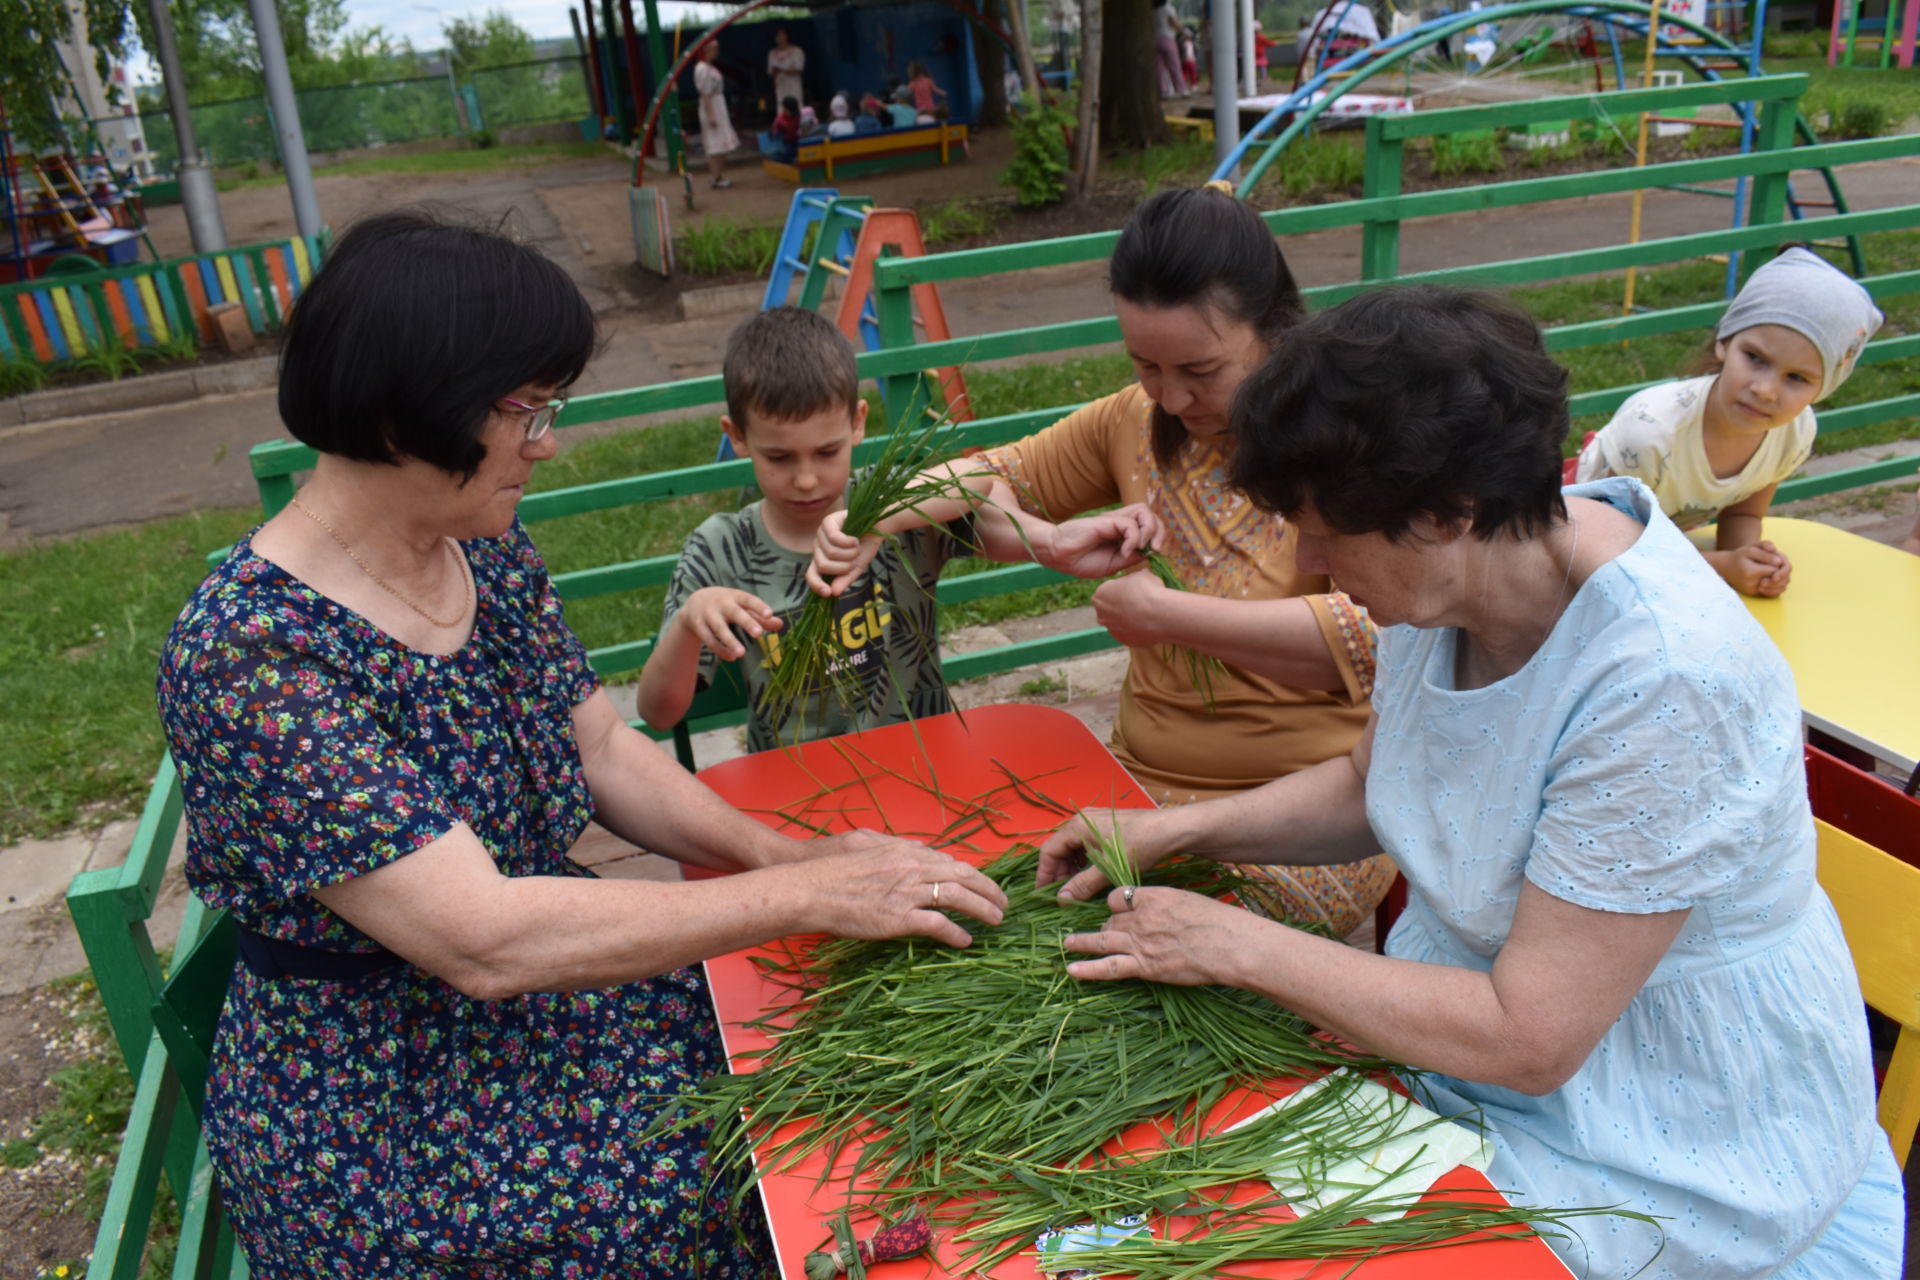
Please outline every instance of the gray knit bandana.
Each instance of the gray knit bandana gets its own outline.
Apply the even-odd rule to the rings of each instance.
[[[1824,400],[1841,386],[1851,374],[1860,351],[1885,320],[1883,315],[1858,283],[1810,251],[1796,247],[1787,250],[1756,270],[1725,312],[1715,333],[1720,340],[1759,325],[1777,325],[1801,334],[1817,348],[1823,360],[1823,381],[1816,400]]]

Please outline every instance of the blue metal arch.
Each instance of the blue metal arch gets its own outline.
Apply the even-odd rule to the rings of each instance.
[[[1270,109],[1218,165],[1212,178],[1229,181],[1256,143],[1265,148],[1236,186],[1236,193],[1245,198],[1289,143],[1305,131],[1343,94],[1430,46],[1481,24],[1551,12],[1605,24],[1613,50],[1617,79],[1622,76],[1617,29],[1645,38],[1650,23],[1647,6],[1637,0],[1523,0],[1435,18],[1326,65]],[[1656,54],[1680,59],[1702,79],[1716,81],[1724,78],[1703,60],[1744,53],[1749,74],[1759,74],[1759,46],[1744,46],[1703,25],[1670,13],[1660,14],[1661,25],[1682,27],[1703,38],[1703,45],[1656,47]],[[1742,151],[1750,149],[1755,120],[1750,104],[1735,104],[1742,121]],[[1846,201],[1832,170],[1821,169],[1836,212],[1846,212]],[[1733,225],[1741,225],[1746,178],[1737,182]],[[1848,238],[1855,275],[1865,271],[1857,239]],[[1796,127],[1802,137],[1813,140],[1811,125],[1801,116]],[[1316,102],[1310,99],[1337,77],[1340,81]],[[1789,211],[1796,219],[1802,216],[1799,204],[1789,195]],[[1729,263],[1728,288],[1734,287],[1736,267]],[[1270,139],[1264,136],[1283,121],[1288,122]],[[1764,19],[1764,7],[1755,16]]]

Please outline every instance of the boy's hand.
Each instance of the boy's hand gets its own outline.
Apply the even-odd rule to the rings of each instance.
[[[1136,503],[1097,515],[1068,520],[1056,526],[1042,562],[1059,571],[1080,577],[1105,577],[1128,570],[1140,563],[1163,530],[1158,518],[1145,504]]]
[[[1737,590],[1746,595],[1771,598],[1780,596],[1787,587],[1791,572],[1790,561],[1769,540],[1719,552],[1710,559],[1719,575]]]
[[[880,549],[882,539],[877,533],[858,539],[842,532],[847,512],[840,510],[827,515],[816,530],[812,561],[805,574],[809,587],[822,596],[838,596],[855,582]]]
[[[721,659],[731,661],[744,657],[746,650],[732,629],[737,627],[753,639],[781,629],[784,623],[765,602],[748,592],[733,588],[716,586],[699,589],[691,594],[676,615],[676,621],[690,629],[701,645]]]

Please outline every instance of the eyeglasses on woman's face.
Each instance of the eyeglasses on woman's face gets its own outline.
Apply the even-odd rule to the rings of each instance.
[[[567,403],[568,395],[562,394],[540,406],[529,405],[510,397],[503,397],[499,403],[510,407],[514,410],[527,415],[524,422],[524,435],[527,442],[537,441],[548,433]]]

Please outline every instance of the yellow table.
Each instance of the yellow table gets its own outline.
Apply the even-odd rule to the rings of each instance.
[[[1763,532],[1790,560],[1793,572],[1787,591],[1778,599],[1742,598],[1782,652],[1794,672],[1805,723],[1910,773],[1920,761],[1920,558],[1831,526],[1808,520],[1768,517]],[[1712,528],[1692,532],[1695,542],[1712,546]]]

